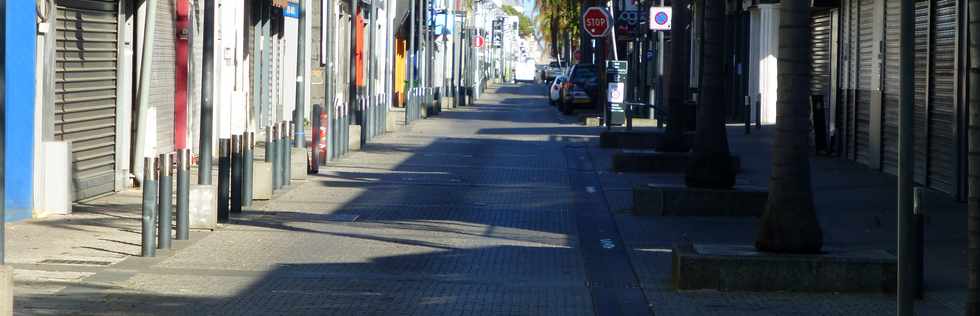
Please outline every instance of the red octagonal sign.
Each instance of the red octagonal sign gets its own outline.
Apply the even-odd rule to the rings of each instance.
[[[590,7],[584,12],[582,19],[582,27],[591,37],[604,37],[610,32],[609,22],[611,19],[606,10],[600,7]]]

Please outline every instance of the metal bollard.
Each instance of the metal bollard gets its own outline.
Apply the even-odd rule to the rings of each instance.
[[[176,234],[176,240],[185,240],[189,239],[189,196],[191,153],[190,149],[180,149],[178,153],[177,184],[177,200],[176,221],[177,225]]]
[[[278,156],[280,152],[278,148],[280,143],[279,128],[279,124],[277,123],[272,126],[271,140],[270,138],[271,149],[270,153],[272,168],[272,178],[273,190],[277,190],[281,187],[279,171],[280,171],[279,164],[279,160],[280,160]]]
[[[252,205],[253,195],[253,189],[254,145],[254,132],[245,132],[243,139],[243,158],[242,191],[242,206],[247,207]]]
[[[218,180],[217,219],[219,223],[225,223],[229,221],[229,212],[230,176],[230,139],[219,139],[219,165]]]
[[[159,178],[158,182],[159,190],[158,200],[159,202],[158,211],[159,215],[158,220],[158,240],[157,249],[168,249],[172,248],[173,210],[172,206],[173,186],[173,159],[172,153],[160,154],[159,163]]]
[[[293,146],[293,142],[291,141],[294,131],[293,124],[287,122],[284,126],[288,132],[283,137],[286,144],[283,149],[284,158],[283,181],[284,185],[291,185],[291,155]]]
[[[142,247],[141,256],[146,257],[151,257],[155,256],[155,230],[157,210],[157,182],[156,161],[156,157],[144,157],[144,175],[142,185],[143,194],[142,209]]]
[[[913,190],[913,238],[915,245],[913,252],[914,256],[912,271],[915,274],[911,281],[913,290],[917,299],[922,299],[924,292],[924,242],[925,214],[923,206],[922,208],[923,187],[915,187]]]
[[[280,187],[284,187],[288,185],[287,174],[288,160],[287,153],[290,149],[288,134],[289,134],[287,121],[281,121],[279,124],[280,135],[279,133],[279,145],[277,148],[279,151],[278,160],[279,158],[279,179]]]
[[[230,209],[230,213],[242,213],[242,152],[242,135],[232,135],[231,144],[231,170]]]

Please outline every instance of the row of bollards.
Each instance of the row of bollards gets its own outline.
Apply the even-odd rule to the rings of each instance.
[[[174,153],[162,154],[158,157],[146,157],[144,161],[144,175],[142,185],[143,190],[142,225],[142,246],[141,255],[147,257],[155,256],[157,249],[171,249],[174,230],[173,222],[175,216],[177,221],[176,234],[176,240],[185,240],[189,238],[189,189],[190,153],[189,149],[182,149],[176,153],[178,160],[176,167],[177,194],[176,199],[176,217],[173,212],[174,196]]]
[[[243,212],[243,207],[251,206],[253,195],[252,181],[253,177],[254,143],[254,132],[246,132],[240,135],[231,135],[230,139],[219,139],[218,205],[217,210],[219,223],[227,223],[230,219],[231,214],[239,214]]]

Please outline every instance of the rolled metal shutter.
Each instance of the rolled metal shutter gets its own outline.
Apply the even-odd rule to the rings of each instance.
[[[900,17],[901,7],[901,1],[885,1],[884,52],[884,68],[882,117],[883,121],[882,128],[882,170],[887,173],[897,174],[898,154],[898,134],[900,99],[900,67],[901,21]]]
[[[940,0],[935,2],[933,34],[934,38],[933,44],[931,72],[932,82],[928,115],[929,135],[928,162],[927,169],[929,186],[938,190],[948,193],[955,193],[956,150],[954,112],[956,101],[956,65],[957,6],[955,0]]]
[[[857,96],[855,112],[855,146],[856,160],[860,163],[867,165],[872,165],[869,152],[870,148],[870,115],[873,95],[872,90],[873,73],[875,48],[873,29],[875,4],[877,0],[861,0],[858,21],[859,26],[858,41],[858,75]]]
[[[115,165],[117,98],[118,23],[118,2],[113,0],[63,1],[57,2],[56,41],[54,139],[70,142],[72,147],[72,180],[74,187],[75,199],[79,200],[114,191],[116,163]]]
[[[841,129],[840,135],[842,136],[841,147],[842,154],[849,159],[854,159],[854,114],[853,116],[856,90],[856,63],[857,29],[856,22],[857,0],[845,0],[842,6],[841,15],[841,55],[842,70],[841,75],[841,85],[840,104],[837,124]]]
[[[914,30],[915,46],[914,87],[915,87],[913,124],[914,158],[914,182],[925,185],[927,181],[926,167],[928,159],[927,137],[928,133],[928,107],[929,99],[928,95],[930,78],[929,77],[930,69],[931,41],[930,0],[916,1],[915,10],[915,26]]]
[[[811,30],[812,34],[811,39],[811,95],[824,95],[825,99],[830,97],[830,91],[831,69],[830,65],[831,43],[831,16],[829,10],[825,10],[814,13],[811,17]]]
[[[156,109],[156,129],[157,139],[156,154],[170,153],[174,151],[174,114],[176,51],[175,45],[176,41],[175,10],[174,0],[158,0],[157,5],[157,15],[155,19],[155,37],[153,47],[152,83],[150,94],[150,105]]]

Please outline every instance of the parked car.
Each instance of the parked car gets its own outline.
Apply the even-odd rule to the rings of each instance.
[[[563,84],[567,81],[567,77],[563,75],[559,75],[559,76],[555,78],[550,86],[549,91],[549,100],[551,105],[554,106],[558,104],[561,100],[562,96],[562,88]]]
[[[545,76],[545,80],[549,81],[554,80],[558,76],[564,74],[564,70],[562,66],[564,64],[557,61],[552,61],[548,66],[546,70]]]
[[[594,107],[595,103],[599,94],[598,69],[594,64],[577,64],[572,67],[569,73],[567,81],[563,84],[561,101],[558,108],[565,114],[571,114],[577,108],[583,108]]]

